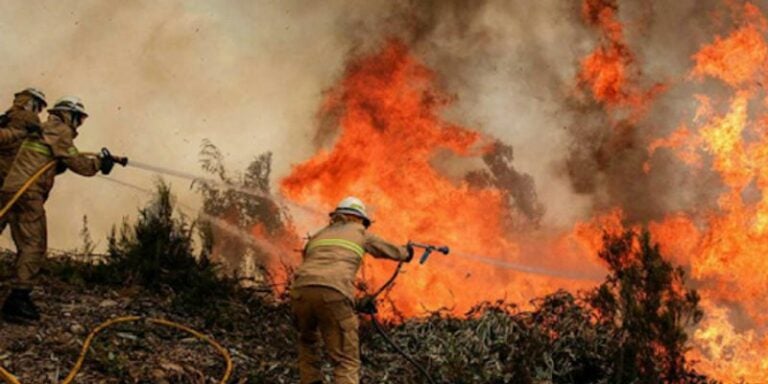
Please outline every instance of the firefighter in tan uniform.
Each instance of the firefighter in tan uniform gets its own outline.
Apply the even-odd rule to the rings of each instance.
[[[320,341],[324,344],[326,353],[333,365],[335,384],[359,384],[361,362],[359,354],[358,319],[354,309],[355,289],[353,284],[364,254],[368,253],[377,258],[385,258],[398,261],[410,261],[414,250],[409,246],[396,246],[366,231],[371,222],[361,201],[353,196],[343,199],[331,215],[330,224],[310,238],[304,250],[304,260],[295,273],[295,279],[291,287],[292,308],[295,316],[299,333],[299,367],[301,384],[322,383]]]
[[[6,321],[20,323],[39,320],[39,312],[29,296],[35,279],[42,266],[47,248],[47,230],[44,204],[53,186],[55,176],[69,169],[78,174],[85,176],[93,176],[100,171],[105,174],[109,173],[118,158],[101,156],[93,156],[80,154],[73,142],[77,134],[77,129],[88,116],[80,99],[75,97],[63,97],[49,111],[48,120],[43,124],[39,133],[29,135],[22,143],[0,190],[0,198],[4,206],[16,192],[20,190],[26,181],[51,161],[56,161],[57,165],[41,175],[23,194],[4,219],[11,227],[12,237],[17,249],[16,277],[12,289],[2,308],[2,315]]]
[[[39,132],[41,128],[41,123],[39,115],[47,105],[46,99],[43,92],[34,88],[27,88],[14,95],[13,103],[10,109],[0,116],[0,185],[1,185],[12,163],[21,144],[28,134]]]

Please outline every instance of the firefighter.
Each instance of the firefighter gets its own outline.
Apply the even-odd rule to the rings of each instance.
[[[0,190],[0,200],[5,205],[18,190],[36,173],[51,161],[56,161],[56,166],[44,173],[24,192],[5,217],[11,229],[13,241],[17,249],[16,276],[10,293],[6,299],[1,310],[4,319],[9,322],[18,323],[26,323],[39,320],[40,316],[37,308],[29,296],[44,259],[47,248],[47,235],[46,216],[44,205],[53,186],[55,176],[69,169],[78,174],[85,176],[93,176],[100,171],[104,174],[110,174],[115,162],[122,159],[109,156],[93,156],[80,154],[73,142],[78,133],[78,129],[88,116],[79,98],[69,96],[61,99],[50,109],[47,121],[42,126],[40,132],[28,136],[22,143]]]
[[[0,185],[1,185],[22,142],[28,134],[40,131],[41,123],[39,115],[47,105],[45,94],[41,91],[35,88],[27,88],[19,92],[15,93],[12,106],[2,115],[0,115]]]
[[[366,231],[371,222],[361,199],[347,196],[330,215],[330,224],[309,239],[304,249],[302,264],[297,268],[291,288],[292,307],[299,335],[299,367],[301,384],[322,383],[321,362],[321,339],[334,370],[335,384],[359,384],[361,362],[359,354],[358,319],[354,309],[355,291],[353,283],[363,257],[367,253],[377,258],[384,258],[399,261],[410,261],[413,256],[413,247],[394,245]]]

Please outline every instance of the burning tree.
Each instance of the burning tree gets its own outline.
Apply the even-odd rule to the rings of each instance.
[[[676,267],[662,257],[658,244],[652,243],[648,231],[638,234],[631,230],[617,236],[606,236],[603,250],[598,255],[607,263],[611,271],[606,281],[593,291],[588,298],[588,302],[594,313],[598,325],[610,327],[613,367],[609,374],[613,382],[657,382],[674,383],[707,382],[704,378],[691,370],[685,356],[688,341],[687,330],[699,323],[704,313],[699,308],[699,296],[696,290],[685,288],[685,274],[682,268]]]
[[[254,278],[265,277],[258,271],[265,272],[269,276],[279,270],[280,252],[290,253],[293,247],[298,241],[291,219],[283,208],[270,196],[270,178],[272,167],[272,154],[269,152],[256,156],[242,175],[230,175],[223,164],[224,158],[219,149],[209,141],[205,139],[200,152],[200,160],[202,169],[218,178],[218,182],[199,181],[195,185],[204,198],[200,221],[200,229],[204,255],[221,265],[226,276]],[[263,245],[267,243],[276,245],[277,249]],[[257,241],[266,239],[266,243]]]

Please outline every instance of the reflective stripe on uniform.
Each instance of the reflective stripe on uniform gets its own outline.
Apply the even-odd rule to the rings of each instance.
[[[353,242],[347,240],[341,239],[319,239],[310,241],[307,247],[307,252],[315,248],[324,246],[329,247],[339,247],[347,249],[352,251],[360,257],[362,258],[365,252],[363,248],[359,245]]]
[[[24,141],[20,147],[31,150],[40,153],[49,157],[52,157],[52,152],[49,146],[38,142],[28,141]]]

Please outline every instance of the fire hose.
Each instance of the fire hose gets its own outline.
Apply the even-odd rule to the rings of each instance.
[[[410,355],[393,341],[391,337],[384,330],[377,316],[378,310],[376,304],[377,297],[391,287],[401,272],[404,262],[400,261],[390,278],[377,290],[371,295],[366,296],[361,299],[357,307],[358,312],[369,315],[372,323],[375,329],[392,348],[418,370],[421,375],[431,384],[437,383],[424,366],[420,364]],[[410,247],[425,249],[420,259],[419,263],[424,264],[432,253],[436,251],[447,255],[451,250],[446,246],[436,246],[428,244],[409,242]]]
[[[220,344],[210,337],[182,324],[159,318],[148,318],[137,316],[125,316],[103,322],[91,331],[84,342],[75,365],[61,384],[71,384],[81,369],[93,341],[98,334],[104,330],[117,324],[142,321],[152,324],[176,329],[187,333],[213,347],[224,359],[226,366],[224,374],[219,381],[220,384],[226,384],[230,377],[233,369],[233,362],[229,351]],[[4,217],[23,194],[36,180],[56,165],[58,161],[54,160],[47,163],[26,180],[22,186],[0,210],[0,218]],[[0,366],[0,377],[6,384],[22,384],[12,373]],[[111,156],[108,150],[103,149],[100,156]],[[118,164],[126,165],[127,159],[112,158],[119,159]],[[97,154],[83,153],[88,156],[94,156]]]

